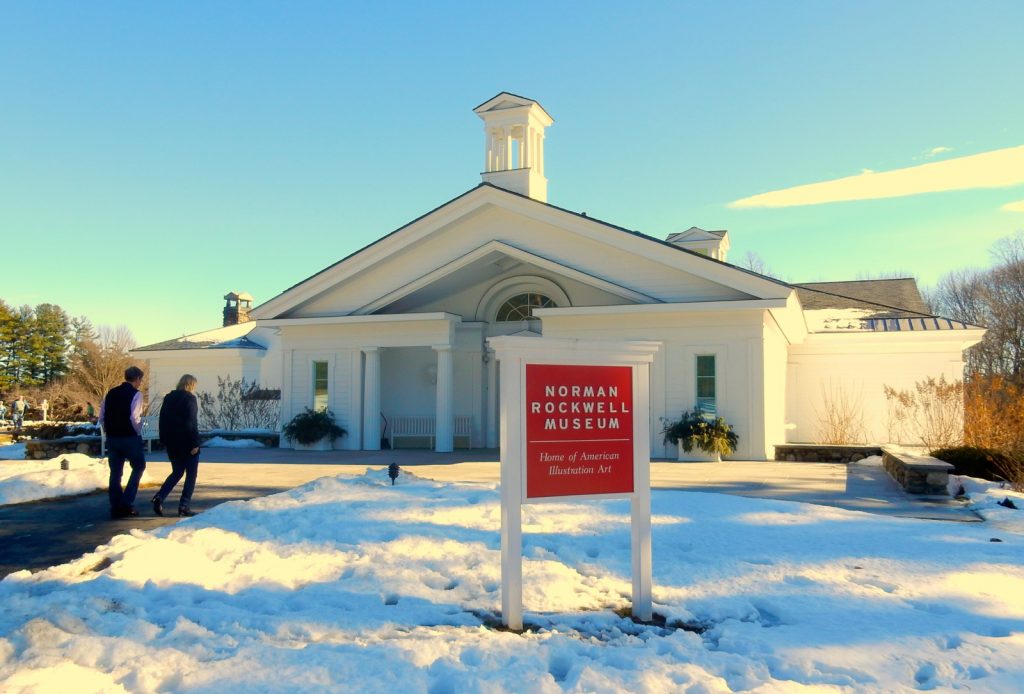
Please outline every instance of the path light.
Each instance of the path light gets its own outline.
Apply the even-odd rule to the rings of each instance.
[[[396,463],[391,463],[388,467],[388,474],[392,481],[392,485],[394,486],[396,478],[397,478],[400,472],[400,466]]]
[[[60,469],[63,470],[69,470],[69,462],[66,458],[62,458],[60,462]]]

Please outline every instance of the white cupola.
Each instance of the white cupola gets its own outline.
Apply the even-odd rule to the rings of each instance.
[[[484,121],[485,139],[485,166],[482,175],[482,181],[543,202],[547,202],[547,180],[544,175],[544,130],[554,122],[538,102],[503,91],[474,109],[475,113]]]
[[[706,230],[696,227],[692,227],[684,231],[671,234],[666,238],[667,242],[682,248],[725,262],[730,245],[727,230]]]

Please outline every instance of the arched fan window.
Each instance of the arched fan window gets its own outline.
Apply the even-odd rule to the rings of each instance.
[[[495,321],[500,322],[520,321],[531,317],[534,309],[556,307],[555,302],[545,295],[530,292],[516,295],[504,302],[498,310]]]

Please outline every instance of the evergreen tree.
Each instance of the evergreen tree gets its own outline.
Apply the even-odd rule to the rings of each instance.
[[[33,375],[36,381],[46,384],[50,384],[66,375],[69,369],[69,362],[72,346],[72,330],[71,321],[63,309],[55,304],[41,304],[35,307],[33,329],[33,350],[38,356],[38,369]]]
[[[10,391],[14,388],[15,380],[13,375],[14,371],[13,337],[15,333],[16,313],[7,303],[0,299],[0,393],[5,393]]]

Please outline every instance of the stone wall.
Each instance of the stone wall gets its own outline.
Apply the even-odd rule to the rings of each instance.
[[[882,456],[882,448],[878,446],[849,445],[805,444],[784,444],[775,446],[775,461],[802,462],[848,463],[859,461],[871,456]]]
[[[948,496],[948,477],[956,469],[953,465],[929,456],[918,456],[900,452],[885,450],[883,454],[883,465],[892,478],[904,488],[908,493],[930,495]]]
[[[36,460],[54,458],[66,453],[80,453],[97,456],[100,454],[100,436],[82,436],[48,440],[26,440],[26,458]]]

